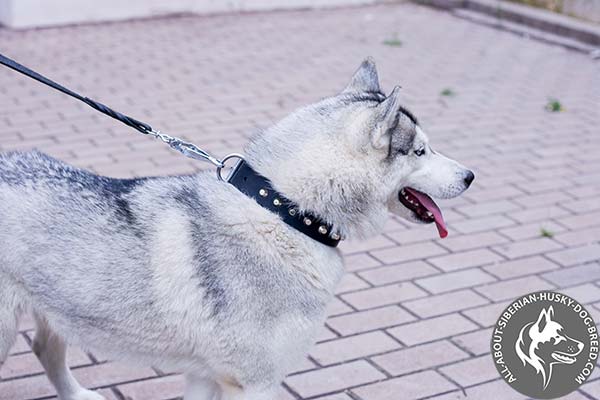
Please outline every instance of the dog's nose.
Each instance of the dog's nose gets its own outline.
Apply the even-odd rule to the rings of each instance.
[[[465,176],[464,181],[466,186],[469,187],[475,177],[473,172],[469,170],[468,170]]]

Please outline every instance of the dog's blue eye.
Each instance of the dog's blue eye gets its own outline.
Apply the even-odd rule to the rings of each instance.
[[[425,149],[423,148],[417,150],[416,151],[415,149],[414,154],[420,157],[421,156],[425,154]]]

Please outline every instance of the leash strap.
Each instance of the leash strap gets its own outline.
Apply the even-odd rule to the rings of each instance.
[[[241,160],[236,164],[227,181],[247,196],[254,199],[261,206],[279,215],[284,222],[302,233],[319,242],[331,247],[336,247],[339,243],[341,239],[339,234],[335,232],[332,226],[313,214],[309,213],[300,213],[296,205],[291,201],[275,190],[268,179],[258,173],[243,160]]]
[[[223,168],[223,162],[195,145],[185,141],[176,137],[170,136],[152,128],[150,125],[116,111],[109,107],[95,100],[82,96],[75,92],[26,67],[11,59],[1,54],[0,55],[0,64],[4,65],[22,74],[38,81],[52,88],[77,99],[85,103],[96,110],[117,120],[135,129],[145,135],[151,136],[160,139],[174,149],[188,157],[196,159],[210,162],[218,168]]]

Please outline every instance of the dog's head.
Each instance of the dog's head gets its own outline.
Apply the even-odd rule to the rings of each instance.
[[[551,377],[552,366],[556,364],[572,364],[576,362],[577,355],[582,351],[584,344],[580,341],[569,337],[560,323],[554,320],[554,310],[552,306],[547,309],[542,309],[536,321],[528,324],[522,328],[515,348],[518,356],[524,364],[528,364],[535,368],[537,372],[542,374],[544,382],[544,389],[548,384]]]
[[[364,236],[382,228],[388,210],[411,221],[419,223],[436,223],[441,237],[445,237],[447,233],[442,213],[432,198],[451,198],[459,195],[468,188],[474,178],[473,173],[458,163],[433,150],[426,135],[415,117],[402,106],[401,91],[398,86],[386,96],[381,90],[374,61],[367,59],[360,66],[345,89],[336,95],[296,111],[253,140],[247,151],[251,164],[260,172],[270,178],[276,188],[305,209],[321,215],[345,236]]]

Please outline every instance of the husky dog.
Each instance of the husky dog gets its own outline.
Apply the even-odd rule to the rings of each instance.
[[[528,364],[536,370],[536,373],[542,374],[543,385],[543,389],[546,389],[551,379],[554,365],[559,364],[565,364],[569,365],[575,363],[577,355],[583,350],[584,344],[580,341],[566,335],[564,328],[560,323],[554,320],[554,310],[552,306],[547,309],[542,309],[536,321],[526,324],[521,330],[515,348],[517,354],[524,366]]]
[[[103,397],[78,385],[65,363],[66,344],[78,346],[115,358],[182,371],[186,376],[185,400],[273,400],[284,376],[304,358],[325,318],[326,307],[343,272],[342,257],[337,249],[326,246],[283,223],[280,217],[211,174],[122,180],[102,177],[67,165],[37,152],[0,155],[0,361],[4,361],[15,338],[19,316],[29,310],[35,317],[37,328],[33,348],[61,400],[99,400]],[[251,141],[246,150],[248,165],[271,181],[273,187],[298,206],[332,225],[343,238],[361,238],[381,232],[388,210],[413,222],[436,223],[442,237],[447,233],[443,218],[432,198],[452,198],[466,190],[475,176],[468,169],[434,151],[414,116],[402,107],[400,89],[396,88],[387,96],[381,91],[374,62],[365,60],[343,92],[296,111]]]

